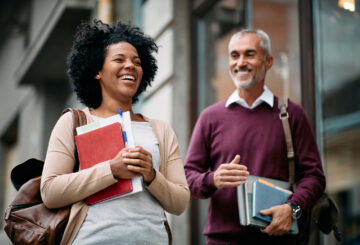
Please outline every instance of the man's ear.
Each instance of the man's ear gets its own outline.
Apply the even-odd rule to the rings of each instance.
[[[266,70],[268,70],[272,67],[274,59],[272,55],[268,55],[266,58]]]

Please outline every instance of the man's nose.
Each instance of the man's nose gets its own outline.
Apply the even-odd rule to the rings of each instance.
[[[247,65],[247,61],[243,55],[242,55],[238,58],[237,62],[237,66],[239,67],[242,67]]]

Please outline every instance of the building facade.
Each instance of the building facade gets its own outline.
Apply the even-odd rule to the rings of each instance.
[[[82,108],[73,93],[66,74],[66,60],[77,25],[83,20],[99,18],[107,22],[119,20],[133,23],[154,38],[159,47],[157,56],[159,69],[154,82],[134,109],[149,117],[161,119],[170,123],[178,136],[181,152],[184,158],[193,127],[200,112],[208,106],[229,96],[235,88],[228,74],[227,45],[232,34],[243,28],[256,28],[264,30],[270,35],[275,62],[267,77],[266,84],[278,96],[287,96],[303,106],[309,117],[317,137],[327,179],[327,190],[336,200],[340,209],[340,224],[344,237],[342,244],[357,244],[360,240],[360,173],[359,155],[360,145],[360,35],[357,30],[360,25],[360,3],[355,0],[149,0],[23,0],[16,1],[6,0],[1,3],[0,17],[2,38],[0,42],[0,108],[1,112],[0,127],[0,206],[2,211],[16,194],[9,177],[11,168],[30,157],[44,159],[51,130],[63,109],[67,107]],[[205,244],[205,237],[201,235],[206,220],[208,201],[192,199],[188,209],[180,216],[168,215],[174,238],[174,245],[193,244]],[[319,236],[318,244],[337,244],[331,236]],[[10,244],[4,233],[0,232],[0,244]],[[2,218],[0,224],[4,225]]]

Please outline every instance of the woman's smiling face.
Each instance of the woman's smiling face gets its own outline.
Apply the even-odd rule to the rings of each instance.
[[[98,73],[100,77],[99,81],[101,87],[103,100],[109,98],[122,101],[131,101],[139,86],[143,75],[143,70],[141,66],[141,61],[138,55],[136,48],[128,42],[122,41],[108,46],[106,55],[102,69]]]

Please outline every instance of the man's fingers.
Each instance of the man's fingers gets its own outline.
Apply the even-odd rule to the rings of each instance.
[[[249,174],[245,165],[239,164],[240,160],[240,155],[236,155],[234,159],[229,163],[225,163],[221,164],[214,174],[214,184],[217,188],[232,187],[236,187],[238,186],[245,181],[246,181],[247,177]]]
[[[238,164],[240,161],[240,155],[237,154],[233,160],[232,159],[231,164]]]
[[[221,176],[220,179],[220,181],[225,182],[239,182],[246,181],[247,178],[244,176]]]
[[[240,164],[221,164],[218,169],[221,170],[231,171],[234,170],[239,170],[246,171],[247,169],[248,168],[244,165]]]
[[[261,209],[260,214],[265,215],[272,215],[272,213],[273,213],[271,209],[264,209],[266,210],[262,210]]]
[[[219,186],[218,188],[223,188],[232,187],[236,187],[243,183],[243,181],[239,181],[237,182],[222,182]]]
[[[272,216],[272,220],[270,224],[266,228],[261,230],[263,232],[269,235],[282,235],[288,231],[291,227],[293,221],[290,213],[287,213],[287,211],[283,211],[286,209],[284,208],[288,209],[287,204],[283,204],[283,205],[274,206],[274,207],[264,210],[260,211],[261,214],[266,215],[270,215]]]
[[[247,170],[239,169],[225,170],[227,169],[223,170],[222,169],[219,173],[220,176],[242,176],[240,177],[248,176],[249,172]]]

